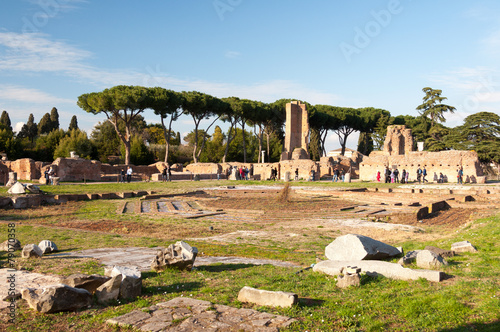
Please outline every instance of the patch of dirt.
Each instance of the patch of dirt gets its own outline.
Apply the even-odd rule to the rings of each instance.
[[[410,217],[409,215],[404,213],[398,214],[392,214],[387,222],[394,223],[403,224],[415,226],[433,226],[438,225],[443,226],[447,228],[457,228],[467,223],[471,220],[471,216],[478,213],[476,209],[454,208],[446,210],[439,211],[422,220],[418,220],[413,216]]]

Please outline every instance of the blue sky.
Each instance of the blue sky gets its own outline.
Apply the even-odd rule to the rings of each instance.
[[[219,97],[234,96],[269,102],[282,98],[297,98],[311,103],[351,107],[374,107],[386,109],[393,115],[406,114],[417,116],[416,108],[422,101],[424,86],[442,90],[447,103],[458,108],[455,114],[446,116],[448,126],[460,125],[465,117],[479,111],[500,112],[500,19],[500,1],[449,1],[373,0],[369,1],[297,0],[182,0],[131,1],[127,0],[2,0],[0,7],[0,109],[8,112],[12,123],[18,130],[32,112],[37,123],[54,105],[59,111],[61,127],[66,129],[73,114],[77,116],[80,128],[88,131],[106,117],[88,114],[76,106],[78,95],[98,91],[120,84],[151,86],[160,86],[178,91],[198,90]],[[186,117],[176,123],[174,129],[184,134],[192,129],[192,121]],[[330,134],[327,149],[338,148],[337,136]],[[145,112],[144,117],[150,123],[159,121],[150,110]],[[350,148],[356,148],[355,136],[349,142]]]

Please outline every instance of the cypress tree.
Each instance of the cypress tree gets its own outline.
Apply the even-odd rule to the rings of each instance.
[[[69,125],[69,131],[76,129],[79,129],[78,126],[77,118],[76,115],[72,115],[74,116],[72,117]]]

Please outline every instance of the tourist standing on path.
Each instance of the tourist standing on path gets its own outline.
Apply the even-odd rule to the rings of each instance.
[[[219,167],[217,170],[217,180],[220,180],[221,171]]]
[[[403,183],[404,185],[406,178],[406,171],[404,168],[401,175],[401,183]]]
[[[377,170],[376,178],[377,182],[380,182],[381,176],[381,174],[379,170]]]
[[[162,171],[162,180],[164,183],[167,179],[167,167],[165,167]]]
[[[50,185],[50,178],[49,171],[47,168],[44,173],[46,184],[46,185]]]
[[[405,183],[408,183],[409,179],[409,173],[411,172],[407,171],[406,174],[405,179]]]
[[[345,183],[345,173],[344,169],[341,169],[340,172],[340,177],[343,183],[344,181]]]
[[[172,177],[171,171],[171,167],[172,166],[168,165],[167,172],[167,181],[170,182],[172,178],[171,175]]]
[[[423,178],[422,176],[423,181],[422,181],[423,183],[428,182],[427,178],[426,180],[427,172],[425,165],[422,172]]]
[[[461,168],[459,168],[457,174],[457,184],[463,184],[463,169]]]
[[[391,183],[395,183],[395,170],[392,170],[391,173],[390,177],[391,179]]]
[[[401,182],[399,180],[399,171],[396,167],[393,172],[394,172],[395,180],[396,184],[397,183]]]
[[[295,176],[294,180],[297,181],[298,181],[299,177],[299,171],[297,167],[295,171]]]
[[[131,166],[128,166],[127,173],[127,183],[130,183],[131,181],[132,174],[133,172]]]
[[[125,178],[126,174],[124,169],[122,167],[120,174],[120,182],[123,183],[125,182]]]
[[[387,167],[386,166],[385,173],[385,183],[390,183],[391,179],[390,179],[392,171],[391,173],[391,170]]]

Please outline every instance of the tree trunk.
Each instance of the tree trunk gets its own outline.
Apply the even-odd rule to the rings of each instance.
[[[243,149],[244,163],[246,163],[246,150],[245,133],[245,123],[243,119],[242,120],[242,131],[243,145]]]
[[[222,161],[224,163],[226,163],[227,156],[228,152],[229,146],[231,142],[234,138],[235,135],[233,135],[232,137],[231,132],[233,129],[234,128],[233,123],[232,123],[230,128],[229,128],[227,140],[224,155]]]

